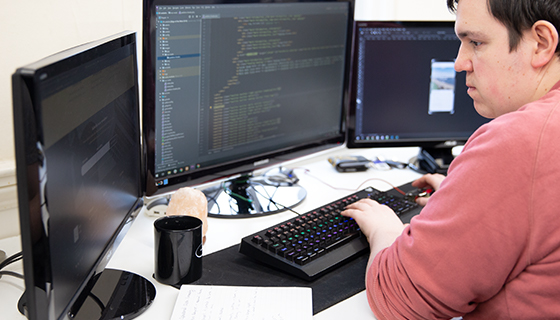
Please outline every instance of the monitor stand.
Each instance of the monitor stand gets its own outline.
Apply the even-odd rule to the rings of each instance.
[[[425,147],[420,149],[418,155],[410,161],[421,173],[434,173],[447,174],[447,170],[450,164],[454,157],[452,151],[452,147],[441,147],[425,148]]]
[[[208,215],[212,217],[227,218],[244,218],[268,215],[291,209],[303,201],[307,194],[306,190],[296,183],[298,180],[290,169],[277,168],[269,171],[261,176],[254,176],[247,174],[225,182],[218,186],[202,190],[208,201]]]
[[[307,195],[306,189],[297,184],[298,180],[290,169],[280,167],[270,170],[259,176],[254,176],[250,173],[226,181],[218,185],[201,190],[206,196],[208,203],[208,216],[220,218],[247,218],[273,214],[291,209],[301,203]],[[153,216],[164,216],[172,194],[152,200],[146,204],[147,214]]]
[[[70,318],[74,320],[97,319],[103,320],[116,319],[132,319],[140,315],[150,306],[154,299],[156,294],[156,290],[153,284],[145,278],[139,275],[126,271],[111,269],[106,269],[90,282],[89,288],[84,289],[81,298],[76,301],[70,311]],[[26,295],[25,291],[18,304],[19,312],[25,315],[26,303]]]

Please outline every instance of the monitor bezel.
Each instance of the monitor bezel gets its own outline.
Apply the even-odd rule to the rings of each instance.
[[[142,66],[143,92],[142,96],[143,114],[143,137],[146,185],[145,191],[148,198],[160,195],[168,194],[182,187],[199,185],[214,181],[251,173],[256,170],[281,164],[287,161],[343,145],[346,137],[345,127],[347,110],[349,77],[352,33],[354,18],[354,0],[200,0],[149,0],[144,2],[143,13],[143,51]],[[349,15],[347,29],[348,38],[346,52],[344,87],[342,94],[340,132],[333,137],[319,139],[269,152],[225,162],[202,169],[167,178],[169,182],[167,185],[156,186],[154,175],[154,152],[153,145],[155,134],[155,68],[151,60],[155,53],[155,44],[151,42],[155,37],[155,22],[152,14],[156,4],[169,5],[186,4],[190,5],[203,4],[207,5],[218,4],[299,3],[297,2],[343,2],[349,4]]]

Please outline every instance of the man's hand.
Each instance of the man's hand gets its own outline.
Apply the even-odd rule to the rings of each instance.
[[[393,210],[370,199],[363,199],[348,206],[341,214],[353,218],[358,224],[370,243],[371,253],[374,256],[383,249],[391,245],[404,229],[404,225]]]
[[[427,174],[412,182],[412,186],[423,189],[430,188],[434,190],[434,192],[438,190],[442,182],[445,178],[445,176],[441,174]],[[424,206],[428,203],[429,197],[419,197],[415,200],[419,205]]]

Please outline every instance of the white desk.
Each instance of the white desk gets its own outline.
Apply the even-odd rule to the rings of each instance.
[[[303,213],[329,202],[368,186],[372,186],[380,190],[387,190],[392,187],[387,183],[379,180],[372,180],[362,185],[367,179],[383,179],[396,186],[412,181],[422,175],[408,169],[383,171],[372,169],[359,173],[338,173],[327,161],[328,157],[334,155],[362,155],[371,159],[378,155],[391,159],[406,162],[418,152],[418,148],[380,149],[347,149],[342,147],[315,156],[288,163],[286,167],[294,168],[302,186],[307,189],[307,198],[294,210]],[[173,287],[162,285],[152,278],[154,268],[153,221],[157,218],[147,216],[143,210],[138,216],[112,258],[107,267],[127,270],[141,275],[153,281],[157,291],[156,297],[151,307],[137,319],[151,319],[169,319],[179,291]],[[287,211],[275,215],[245,219],[229,219],[209,218],[207,240],[203,248],[204,254],[209,254],[239,243],[241,238],[268,227],[294,217],[294,213]],[[365,293],[361,292],[315,315],[314,319],[322,320],[347,318],[358,319],[375,319],[367,303]],[[25,319],[17,310],[17,302],[24,290],[23,280],[8,276],[0,278],[0,314],[2,319]],[[19,236],[0,240],[0,250],[6,251],[8,256],[21,250]],[[21,261],[9,266],[7,270],[22,272]],[[330,186],[348,189],[344,190],[335,189]],[[307,174],[303,168],[308,169]]]

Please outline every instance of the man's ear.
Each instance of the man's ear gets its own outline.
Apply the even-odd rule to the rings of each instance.
[[[549,21],[539,20],[533,24],[531,31],[531,36],[536,45],[534,52],[533,50],[532,66],[536,68],[542,67],[555,57],[555,52],[558,45],[559,38],[558,31]]]

